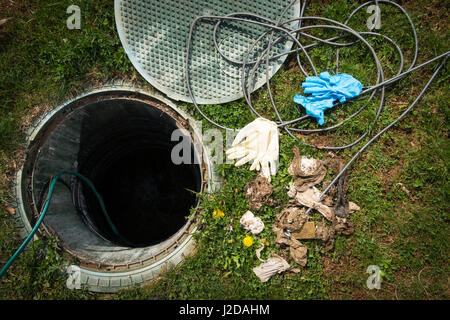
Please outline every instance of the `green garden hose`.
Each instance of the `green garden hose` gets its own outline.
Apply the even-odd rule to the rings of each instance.
[[[117,230],[117,229],[107,213],[104,203],[101,197],[94,186],[91,181],[79,173],[70,171],[63,170],[53,177],[51,181],[48,193],[48,196],[42,211],[35,225],[29,234],[25,239],[17,250],[0,271],[0,279],[5,274],[7,270],[14,262],[22,252],[31,240],[38,229],[44,218],[49,206],[54,190],[56,183],[61,176],[65,174],[73,175],[79,178],[89,186],[94,193],[98,200],[102,210],[107,222],[115,235],[119,237],[125,244],[132,246],[132,244],[123,237]]]

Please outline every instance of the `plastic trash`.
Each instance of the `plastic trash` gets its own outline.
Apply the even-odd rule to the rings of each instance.
[[[334,106],[335,101],[342,103],[346,102],[347,99],[358,96],[362,90],[362,84],[356,79],[350,75],[344,73],[333,76],[326,72],[322,72],[319,77],[315,76],[307,77],[305,81],[302,85],[305,94],[312,94],[306,97],[301,95],[294,96],[294,102],[302,105],[305,109],[308,115],[317,119],[319,125],[324,125],[324,111]]]

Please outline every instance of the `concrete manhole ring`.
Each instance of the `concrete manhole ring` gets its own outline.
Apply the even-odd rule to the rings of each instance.
[[[196,163],[177,166],[170,162],[170,151],[175,142],[171,142],[171,131],[180,128],[186,129],[192,141],[201,141],[201,133],[192,118],[169,100],[155,93],[148,92],[125,85],[111,85],[87,92],[64,103],[40,119],[34,127],[29,130],[27,141],[27,156],[23,167],[16,173],[15,194],[15,218],[23,238],[31,231],[46,193],[46,187],[51,176],[62,170],[78,171],[92,180],[102,197],[111,217],[125,235],[137,245],[130,247],[114,238],[102,222],[87,189],[83,189],[74,178],[67,176],[57,183],[52,201],[40,231],[57,237],[62,248],[78,261],[81,282],[91,291],[102,292],[112,292],[153,279],[163,272],[179,264],[194,248],[193,234],[197,225],[187,218],[190,208],[197,206],[197,200],[190,190],[197,192],[209,192],[220,188],[220,180],[209,157],[210,151],[201,143],[192,143],[192,154],[198,159]]]

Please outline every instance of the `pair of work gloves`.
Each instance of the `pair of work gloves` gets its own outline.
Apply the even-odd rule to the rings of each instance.
[[[305,81],[302,85],[305,94],[312,94],[306,97],[301,95],[294,96],[294,102],[300,104],[305,108],[307,115],[316,118],[319,125],[324,125],[324,110],[334,107],[335,101],[339,101],[342,105],[348,99],[358,96],[362,90],[362,84],[356,79],[350,75],[344,73],[332,76],[327,72],[322,72],[319,77],[315,76],[307,77]]]
[[[247,125],[239,131],[232,144],[232,148],[226,151],[226,153],[229,159],[239,159],[234,166],[240,166],[252,161],[250,170],[260,171],[262,175],[270,181],[271,181],[271,175],[276,175],[278,166],[279,154],[279,142],[278,129],[276,123],[264,118],[258,118]]]

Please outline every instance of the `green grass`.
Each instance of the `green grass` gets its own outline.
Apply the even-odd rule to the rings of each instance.
[[[354,213],[351,218],[357,228],[353,236],[337,238],[334,250],[326,253],[319,241],[304,242],[308,247],[308,263],[299,274],[287,273],[275,276],[262,285],[251,270],[259,263],[254,254],[255,244],[249,248],[243,248],[242,239],[248,234],[239,227],[239,218],[249,207],[242,188],[256,175],[246,169],[223,164],[219,170],[225,178],[224,188],[213,195],[202,195],[198,217],[200,230],[196,235],[198,242],[197,251],[182,264],[150,284],[108,296],[80,291],[70,291],[65,288],[65,277],[59,270],[66,260],[54,240],[41,241],[21,256],[0,282],[0,299],[147,299],[159,296],[176,299],[449,299],[449,189],[448,169],[449,149],[448,131],[449,109],[448,64],[416,108],[393,129],[378,139],[355,163],[350,172],[350,187],[347,197],[360,205],[361,211]],[[8,186],[15,168],[19,165],[23,148],[24,131],[36,117],[70,95],[78,93],[85,87],[120,77],[145,83],[132,66],[125,54],[116,33],[112,1],[79,1],[82,14],[82,30],[68,30],[65,25],[66,9],[73,1],[59,1],[50,5],[42,1],[23,0],[10,7],[0,4],[0,18],[15,17],[0,32],[0,194],[0,261],[5,262],[19,244],[12,221],[5,209],[11,199]],[[420,46],[418,63],[449,50],[448,15],[444,1],[428,0],[404,4],[417,28]],[[279,172],[272,182],[275,191],[272,197],[281,203],[275,208],[265,206],[257,213],[267,226],[259,238],[264,238],[272,244],[261,253],[265,259],[270,252],[281,252],[274,245],[275,236],[270,227],[281,207],[288,202],[285,187],[293,178],[286,172],[293,155],[292,146],[297,143],[303,155],[325,158],[326,152],[306,147],[283,132],[280,142],[280,161]],[[373,132],[377,132],[396,118],[414,99],[431,75],[434,68],[430,67],[417,72],[388,88],[384,110]],[[295,57],[290,57],[271,81],[276,102],[284,119],[301,116],[305,113],[292,102],[292,96],[300,92],[304,77],[295,65]],[[306,141],[339,145],[351,142],[365,131],[371,123],[378,105],[376,100],[360,115],[333,133],[317,136],[305,136]],[[375,78],[373,58],[358,45],[341,51],[341,71],[350,73],[365,83],[373,82]],[[202,106],[206,114],[223,125],[236,128],[243,126],[253,119],[243,99],[224,105]],[[412,39],[408,32],[406,20],[391,10],[385,9],[382,18],[383,31],[397,41],[405,51],[406,67],[412,61]],[[354,1],[323,1],[313,1],[307,9],[309,13],[344,21],[350,12],[358,6]],[[388,77],[394,74],[399,62],[394,49],[375,39],[371,39]],[[335,51],[326,46],[310,51],[318,71],[333,70]],[[367,269],[368,265],[378,265],[384,273],[380,291],[366,289]],[[276,119],[270,106],[266,88],[253,94],[255,107],[261,114]],[[326,113],[326,124],[333,124],[360,107],[362,103],[355,103]],[[337,154],[347,161],[359,149],[359,145]],[[181,105],[197,119],[202,119],[191,104]],[[361,28],[365,22],[364,14],[357,17],[351,26]],[[220,207],[226,215],[222,218],[214,219],[211,212]],[[301,127],[317,128],[313,122]],[[204,120],[203,129],[212,128]],[[315,35],[326,36],[325,31]]]

